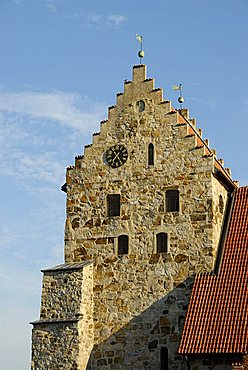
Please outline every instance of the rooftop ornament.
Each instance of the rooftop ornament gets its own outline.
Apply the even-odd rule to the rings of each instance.
[[[180,91],[180,94],[178,98],[178,101],[180,105],[180,109],[182,109],[184,101],[184,99],[182,95],[182,84],[178,84],[180,85],[173,85],[173,90],[177,90]]]
[[[140,43],[140,49],[138,53],[138,55],[140,59],[140,64],[142,64],[142,59],[145,55],[144,51],[142,49],[142,45],[143,37],[141,35],[137,34],[136,33],[136,38]]]

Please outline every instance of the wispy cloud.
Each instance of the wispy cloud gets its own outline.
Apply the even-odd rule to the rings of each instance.
[[[96,23],[101,23],[103,21],[104,23],[104,18],[102,14],[91,14],[87,16],[89,17],[88,18],[91,22]]]
[[[0,146],[1,177],[13,177],[18,182],[20,186],[30,190],[34,189],[36,196],[39,196],[39,188],[49,185],[57,185],[64,180],[65,157],[60,158],[63,149],[67,143],[60,143],[60,134],[57,139],[52,137],[52,131],[49,137],[49,123],[45,125],[47,129],[43,133],[44,127],[41,121],[32,122],[16,114],[6,118],[3,114],[0,118],[0,131],[1,129]],[[37,127],[32,127],[36,123]]]
[[[68,1],[58,0],[46,0],[41,4],[47,11],[65,19],[72,19],[70,18],[78,19],[82,21],[87,25],[103,26],[114,27],[120,27],[123,23],[127,21],[127,16],[120,14],[107,14],[91,13],[87,15],[83,10],[83,9],[72,2]],[[19,6],[24,6],[26,1],[27,0],[10,0]]]
[[[94,126],[104,117],[105,109],[104,104],[92,102],[87,98],[75,93],[66,93],[58,91],[49,93],[31,92],[0,92],[0,112],[5,113],[3,112],[15,113],[23,115],[27,115],[33,118],[39,118],[57,122],[63,125],[74,128],[81,131],[85,131],[90,126]]]
[[[125,21],[126,21],[126,17],[122,15],[118,15],[116,13],[115,15],[111,15],[107,17],[107,20],[108,24],[116,26],[118,26]]]
[[[48,2],[46,4],[45,2],[45,6],[51,13],[55,13],[57,12],[57,8],[54,3]]]
[[[31,180],[41,181],[40,186],[46,182],[52,184],[58,184],[64,180],[62,180],[64,173],[64,167],[62,163],[57,159],[54,153],[46,152],[43,154],[29,154],[22,151],[17,151],[10,154],[7,162],[0,156],[1,160],[3,164],[3,173],[7,176],[13,176],[18,180],[25,184],[25,181]],[[27,183],[25,186],[29,185]],[[12,165],[9,163],[12,162]]]
[[[89,14],[88,17],[89,22],[90,20],[90,24],[104,25],[108,26],[112,26],[116,27],[120,26],[123,22],[127,21],[127,19],[124,15],[116,14],[107,15],[99,14]]]
[[[0,128],[1,132],[0,143],[1,176],[12,177],[22,186],[30,191],[34,190],[36,196],[43,193],[46,187],[49,192],[61,185],[64,181],[65,167],[72,163],[74,155],[82,153],[82,143],[90,140],[89,132],[97,131],[99,127],[99,121],[105,117],[105,108],[104,104],[92,102],[87,98],[74,93],[55,92],[51,93],[27,92],[6,92],[0,91]]]
[[[23,217],[19,221],[12,216],[12,221],[8,220],[3,220],[0,226],[0,235],[1,249],[0,254],[1,258],[0,265],[0,276],[6,271],[5,281],[10,283],[10,278],[15,272],[15,267],[28,266],[31,261],[32,265],[43,266],[56,263],[55,262],[63,259],[63,242],[59,243],[60,239],[59,230],[63,229],[63,219],[60,214],[63,214],[63,206],[61,201],[61,197],[52,197],[47,195],[48,202],[37,202],[34,206],[35,212],[22,212]],[[14,271],[7,276],[8,265],[11,265]],[[45,245],[49,249],[49,253],[45,258],[44,251]],[[25,234],[25,243],[22,244],[22,239]],[[58,231],[57,235],[54,235],[54,230]],[[29,260],[32,255],[33,261]],[[33,247],[35,244],[35,250]]]
[[[15,317],[22,314],[20,310],[20,302],[27,301],[27,307],[32,306],[32,299],[38,306],[40,293],[39,289],[41,279],[40,268],[54,265],[63,261],[63,227],[65,214],[64,209],[64,196],[59,189],[65,180],[65,167],[74,163],[74,155],[82,153],[82,145],[91,139],[91,133],[99,129],[99,121],[106,117],[106,104],[95,102],[79,94],[60,91],[39,92],[35,91],[8,91],[2,86],[0,90],[0,153],[1,171],[0,175],[2,187],[1,200],[8,198],[8,206],[0,209],[1,222],[0,227],[0,272],[1,286],[0,313],[4,312],[8,320],[8,307],[18,307],[14,313]],[[10,337],[0,344],[6,351],[14,347]],[[19,366],[14,359],[8,362],[6,357],[6,370],[11,370]],[[37,314],[29,312],[27,320],[38,318],[38,307]],[[15,348],[18,357],[23,356],[23,349],[19,344],[19,351]],[[26,339],[25,348],[29,350],[28,343],[30,334],[28,329]],[[23,342],[23,338],[18,338],[16,345]],[[28,352],[25,359],[29,360]],[[22,326],[27,328],[27,322]]]
[[[188,100],[198,103],[206,105],[212,108],[215,108],[218,104],[218,99],[213,97],[212,99],[212,97],[204,99],[192,97],[188,97],[187,100]]]

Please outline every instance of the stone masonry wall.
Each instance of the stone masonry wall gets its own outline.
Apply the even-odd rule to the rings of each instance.
[[[101,123],[101,132],[93,135],[93,145],[85,147],[85,154],[76,158],[75,166],[67,169],[67,218],[65,230],[65,260],[70,263],[93,259],[94,271],[94,347],[87,369],[147,369],[154,370],[159,368],[161,347],[166,346],[169,352],[169,369],[185,369],[185,364],[181,357],[176,354],[194,274],[203,271],[212,271],[224,214],[219,209],[219,200],[220,196],[226,201],[227,191],[213,176],[215,159],[208,147],[202,140],[193,120],[185,119],[171,107],[170,102],[163,100],[162,89],[154,89],[154,81],[146,78],[146,66],[138,66],[133,68],[133,82],[127,81],[124,86],[124,94],[117,94],[117,107],[110,107],[108,121]],[[107,165],[105,158],[106,149],[118,144],[124,145],[128,152],[128,160],[123,166],[114,169]],[[167,212],[165,202],[166,190],[178,189],[180,194],[180,208],[178,212]],[[107,198],[108,194],[120,194],[121,202],[121,216],[107,217]],[[168,253],[156,254],[156,235],[160,232],[168,233]],[[122,234],[129,235],[129,255],[117,256],[117,237]],[[154,146],[155,156],[153,165],[148,165],[148,147],[151,142]],[[145,110],[139,111],[140,99],[145,103]]]
[[[219,356],[211,357],[211,356],[203,358],[190,358],[189,361],[191,370],[210,370],[214,369],[219,370],[231,370],[233,369],[232,364],[234,361],[240,360],[240,359],[237,355],[236,360],[235,356],[231,357],[224,356],[218,355]]]
[[[69,323],[71,322],[63,323],[58,322],[56,323],[51,323],[35,325],[32,331],[32,355],[31,370],[46,370],[50,369],[53,370],[57,369],[66,370],[78,370],[77,364],[79,344],[80,340],[77,325],[77,323]]]
[[[82,289],[84,276],[81,270],[65,270],[55,271],[51,270],[51,271],[44,272],[42,292],[42,296],[40,318],[42,320],[56,319],[65,320],[75,319],[80,312],[81,303],[82,297]]]
[[[92,284],[92,264],[86,263],[79,268],[75,269],[75,264],[67,265],[62,265],[61,269],[56,268],[44,271],[40,317],[39,321],[34,323],[34,328],[32,334],[32,369],[35,370],[59,369],[64,370],[81,370],[85,369],[93,346],[93,315]]]

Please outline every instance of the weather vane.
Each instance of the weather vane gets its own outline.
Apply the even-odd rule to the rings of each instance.
[[[180,103],[180,109],[182,109],[182,106],[184,102],[184,99],[182,95],[182,84],[178,84],[180,85],[173,85],[173,90],[177,90],[180,91],[180,94],[178,98],[178,102]]]
[[[142,43],[143,37],[141,35],[137,34],[136,33],[136,38],[140,43],[140,51],[139,49],[138,55],[140,59],[140,64],[142,64],[142,58],[143,58],[145,54],[143,50],[142,49]]]

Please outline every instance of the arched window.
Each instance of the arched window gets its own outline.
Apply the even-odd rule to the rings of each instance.
[[[168,240],[167,233],[161,232],[157,234],[156,235],[156,239],[157,253],[167,253],[168,249]]]
[[[219,210],[222,215],[224,212],[224,202],[223,197],[224,196],[220,195],[219,200]]]
[[[128,254],[128,249],[129,239],[127,235],[119,235],[118,238],[118,255]]]
[[[148,147],[148,165],[154,165],[154,146],[151,142]]]
[[[179,191],[177,190],[169,190],[167,191],[166,192],[166,211],[168,212],[179,211]]]

